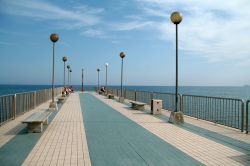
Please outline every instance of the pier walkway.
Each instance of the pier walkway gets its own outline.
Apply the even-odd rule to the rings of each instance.
[[[50,119],[50,123],[43,133],[27,133],[24,124],[20,124],[21,120],[30,115],[33,111],[28,112],[12,121],[0,127],[0,165],[69,165],[117,166],[122,165],[126,166],[131,165],[154,165],[158,166],[167,165],[250,165],[250,136],[234,129],[189,117],[185,116],[185,123],[182,125],[175,125],[168,123],[169,111],[164,111],[163,115],[154,116],[145,111],[132,110],[129,105],[120,103],[115,100],[111,100],[104,96],[98,95],[94,93],[75,93],[70,95],[59,111],[55,111]],[[48,108],[48,102],[39,106],[39,109]]]

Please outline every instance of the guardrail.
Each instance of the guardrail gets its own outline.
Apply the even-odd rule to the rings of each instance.
[[[154,99],[158,99],[162,100],[163,108],[164,109],[171,111],[175,110],[175,94],[173,93],[164,93],[154,92],[153,95],[154,93],[153,97]],[[177,109],[180,111],[182,111],[181,102],[181,96],[182,95],[178,94],[178,102]]]
[[[124,93],[124,97],[127,99],[131,100],[135,100],[136,102],[136,91],[130,90],[125,90]]]
[[[153,98],[153,93],[152,92],[142,91],[134,91],[135,95],[136,102],[137,101],[147,103],[149,106],[151,102],[151,101]]]
[[[250,100],[247,100],[246,103],[246,133],[248,133],[249,125],[249,106]]]
[[[43,103],[51,99],[52,94],[51,93],[51,89],[43,89],[45,90],[33,91],[34,92],[19,93],[11,95],[0,96],[0,125],[7,122],[8,121],[16,118],[16,116],[18,116],[24,113],[33,109]],[[56,88],[54,89],[55,95],[60,95],[63,89],[64,88]]]
[[[184,114],[190,116],[220,124],[238,129],[240,129],[243,133],[244,127],[244,101],[240,99],[229,98],[215,97],[204,96],[186,95],[182,95],[182,109]]]
[[[249,111],[249,107],[250,99],[246,103],[246,121],[244,124],[244,117],[245,119],[244,110],[244,102],[242,99],[228,98],[204,96],[191,95],[183,94],[185,95],[178,94],[178,110],[182,111],[186,115],[197,118],[234,128],[239,129],[243,132],[245,128],[248,134],[248,129],[249,123],[248,119]],[[163,102],[163,109],[173,111],[175,108],[175,93],[165,93],[153,92],[130,90],[124,90],[124,98],[131,100],[143,102],[149,104],[151,103],[151,99],[161,99]],[[120,89],[115,89],[109,88],[109,90],[115,95],[119,97],[120,95]]]
[[[124,98],[131,100],[142,102],[146,103],[150,105],[152,99],[159,99],[163,101],[163,108],[171,111],[175,109],[175,94],[173,93],[169,93],[151,92],[144,91],[128,90],[124,90],[124,95],[123,93]],[[113,89],[109,88],[109,91],[115,95],[115,96],[119,97],[120,95],[120,90],[118,89]],[[181,96],[182,95],[178,94],[178,110],[182,111],[181,110],[182,108],[181,105]]]
[[[97,91],[97,87],[93,86],[83,86],[84,93],[86,91]],[[82,91],[82,87],[80,86],[73,86],[74,91]]]

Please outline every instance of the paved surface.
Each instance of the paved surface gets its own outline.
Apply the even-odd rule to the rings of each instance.
[[[48,108],[49,104],[49,102],[47,102],[43,104],[37,107],[37,108],[25,113],[25,114],[22,115],[17,117],[15,120],[12,120],[8,122],[0,127],[0,148],[4,145],[26,127],[26,124],[22,124],[21,121],[25,119],[33,113],[38,110],[40,110]]]
[[[246,148],[244,152],[235,148],[230,147],[211,139],[190,130],[188,130],[185,124],[182,126],[177,126],[166,122],[166,120],[155,117],[147,113],[141,111],[133,110],[129,109],[126,105],[119,103],[113,100],[106,99],[106,97],[98,95],[94,95],[98,98],[105,103],[106,103],[119,112],[123,115],[130,119],[157,136],[166,142],[172,145],[197,160],[206,165],[250,165],[250,149]],[[242,141],[245,145],[249,146],[249,136],[232,129],[212,125],[205,122],[195,120],[191,118],[187,120],[190,124],[193,120],[195,125],[199,125],[207,130],[215,131],[217,130],[225,135],[229,136],[237,141]]]
[[[26,124],[23,124],[20,122],[35,112],[44,110],[49,107],[49,102],[47,102],[28,112],[18,117],[14,120],[12,120],[0,127],[0,165],[9,166],[17,165],[21,165],[28,155],[39,139],[41,137],[42,133],[31,133],[27,134]],[[53,112],[51,116],[49,117],[49,121],[51,121],[56,114],[58,112]],[[47,126],[44,126],[45,131]]]
[[[42,165],[46,166],[50,165],[53,166],[58,165],[72,166],[76,165],[83,166],[87,166],[91,165],[89,157],[88,150],[82,116],[80,104],[79,97],[77,93],[71,94],[62,107],[57,115],[52,122],[48,127],[41,137],[38,142],[24,162],[23,165]]]
[[[99,100],[95,97],[89,94],[85,94],[80,96],[84,118],[85,125],[91,161],[93,166],[139,166],[150,165],[155,166],[178,165],[204,165],[199,162],[153,134],[139,125],[135,123]]]
[[[163,110],[163,115],[157,116],[153,116],[144,111],[131,110],[128,105],[122,104],[99,95],[81,94],[79,100],[79,95],[76,93],[70,96],[58,112],[53,113],[52,117],[53,121],[48,126],[43,133],[31,133],[27,134],[25,124],[19,123],[35,111],[34,109],[0,127],[0,165],[65,165],[116,165],[204,165],[250,165],[250,135],[243,134],[238,130],[189,117],[185,117],[185,122],[183,126],[178,126],[167,123],[169,112]],[[39,106],[36,110],[41,109],[48,108],[49,102]]]

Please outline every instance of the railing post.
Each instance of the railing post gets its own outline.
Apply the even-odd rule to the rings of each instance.
[[[12,119],[14,120],[16,116],[16,95],[15,93],[12,97]]]
[[[241,117],[241,132],[243,132],[244,128],[244,100],[240,101],[242,102],[242,109],[241,112],[242,110]]]
[[[150,103],[151,107],[151,114],[153,110],[153,100],[154,92],[151,92],[150,95],[151,103],[150,101],[151,105]]]
[[[33,95],[34,104],[34,108],[36,108],[36,90]]]
[[[150,99],[153,100],[153,98],[154,92],[151,92],[150,95]]]
[[[136,101],[137,97],[137,92],[135,90],[135,97],[134,101]]]
[[[247,100],[246,105],[246,134],[248,134],[248,114],[249,104],[250,100]]]
[[[180,103],[180,112],[183,112],[183,103],[182,96],[183,95],[179,94],[180,100],[179,99]]]
[[[124,95],[123,96],[125,100],[126,98],[126,89],[124,89]]]

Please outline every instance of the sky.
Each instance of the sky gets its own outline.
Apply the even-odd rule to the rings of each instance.
[[[0,84],[34,84],[38,85],[51,84],[52,76],[52,43],[49,38],[51,33],[59,34],[59,40],[55,44],[55,84],[63,84],[63,65],[62,56],[68,56],[66,64],[71,66],[72,72],[72,84],[81,84],[81,72],[84,68],[84,84],[97,85],[97,68],[100,68],[100,84],[105,84],[105,63],[108,63],[108,85],[119,85],[121,74],[121,59],[118,54],[122,51],[127,55],[124,59],[124,85],[136,85],[169,86],[175,85],[175,26],[170,19],[171,12],[180,11],[183,16],[182,22],[178,25],[179,39],[179,85],[184,86],[237,86],[250,85],[250,20],[250,0],[244,0],[211,0],[207,1],[195,0],[98,0],[31,0],[0,0]]]

